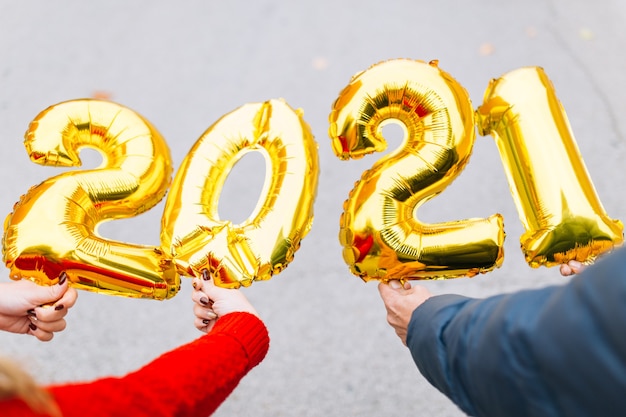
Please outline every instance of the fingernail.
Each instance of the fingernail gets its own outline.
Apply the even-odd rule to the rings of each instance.
[[[58,284],[61,285],[63,285],[65,282],[67,278],[67,275],[65,271],[64,271],[60,274]]]
[[[58,304],[60,305],[56,305],[55,308],[56,311],[62,310],[64,307],[64,305],[62,304]]]
[[[396,289],[398,289],[402,287],[402,286],[399,281],[395,280],[391,280],[389,283],[390,287]]]
[[[29,324],[29,328],[33,331],[37,330],[37,326],[35,324],[31,323]]]
[[[196,289],[197,283],[195,280],[193,281],[192,282],[192,286],[195,290]]]
[[[27,311],[27,315],[32,317],[36,317],[36,313],[35,313],[34,309],[31,309]]]
[[[206,297],[201,297],[200,300],[199,300],[202,305],[208,305],[209,303],[209,299]]]
[[[201,271],[201,272],[203,280],[207,281],[211,279],[209,272],[206,268]]]
[[[210,321],[211,320],[205,319],[202,320],[203,324],[208,324]]]

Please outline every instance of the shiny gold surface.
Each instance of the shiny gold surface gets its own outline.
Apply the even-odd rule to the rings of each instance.
[[[495,139],[518,212],[526,231],[521,237],[521,246],[527,261],[532,267],[557,265],[573,259],[583,262],[591,262],[597,255],[623,243],[623,226],[620,221],[610,219],[605,212],[597,195],[577,145],[565,112],[555,93],[554,87],[541,67],[526,67],[508,73],[497,79],[491,81],[484,95],[484,101],[477,111],[479,130],[482,135],[492,135]]]
[[[442,192],[467,165],[475,139],[474,111],[466,90],[449,75],[438,68],[438,63],[398,59],[379,63],[354,76],[336,100],[329,118],[329,134],[335,154],[342,159],[357,158],[386,148],[386,142],[381,133],[384,125],[391,122],[401,124],[405,133],[404,142],[400,148],[378,160],[358,181],[344,205],[344,211],[341,217],[339,238],[343,248],[344,259],[354,274],[366,280],[453,278],[487,272],[501,265],[503,257],[502,247],[504,238],[502,217],[496,214],[486,219],[470,219],[431,224],[422,223],[416,216],[418,207]]]
[[[81,289],[114,295],[158,299],[174,297],[179,288],[179,277],[174,266],[158,247],[137,245],[104,239],[96,233],[98,225],[104,221],[131,217],[150,209],[163,198],[169,185],[172,173],[170,152],[165,141],[150,123],[132,110],[112,102],[84,99],[60,103],[47,108],[32,121],[26,134],[24,144],[31,159],[38,164],[63,167],[80,166],[79,152],[82,147],[94,148],[103,155],[103,164],[96,169],[66,172],[50,178],[28,190],[15,205],[13,211],[6,217],[3,244],[3,257],[13,279],[29,278],[41,285],[55,284],[61,271],[67,272],[71,285]]]
[[[196,276],[205,268],[211,272],[217,285],[232,288],[249,285],[256,280],[267,280],[285,268],[293,259],[294,255],[311,226],[319,172],[317,146],[310,129],[303,119],[301,110],[294,110],[282,100],[271,100],[266,102],[247,104],[223,116],[201,136],[184,159],[174,179],[166,201],[162,222],[161,240],[164,250],[170,252],[182,274]],[[249,218],[238,224],[218,218],[218,202],[222,188],[231,169],[248,152],[259,152],[265,157],[268,168],[265,174],[264,188],[255,209]]]

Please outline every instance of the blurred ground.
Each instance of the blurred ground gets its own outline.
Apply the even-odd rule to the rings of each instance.
[[[8,214],[22,193],[60,170],[31,164],[23,146],[23,134],[32,118],[43,109],[64,100],[86,97],[107,98],[133,108],[155,124],[168,141],[176,169],[195,141],[215,120],[243,104],[282,97],[293,107],[301,108],[319,144],[320,178],[313,227],[289,268],[273,279],[244,289],[267,323],[272,339],[269,357],[245,378],[215,416],[425,416],[454,417],[464,415],[419,374],[408,353],[387,324],[375,282],[366,284],[350,274],[342,259],[337,234],[342,205],[355,181],[380,155],[346,163],[333,155],[327,132],[330,106],[353,74],[390,58],[434,59],[466,88],[477,106],[490,79],[522,66],[543,66],[565,108],[585,162],[606,211],[611,217],[626,220],[626,198],[621,187],[626,153],[624,110],[626,56],[622,52],[626,43],[626,5],[618,0],[605,0],[601,5],[581,0],[475,1],[304,1],[300,2],[262,1],[133,1],[81,2],[76,0],[15,2],[0,0],[0,178],[0,213]],[[42,383],[89,379],[134,370],[166,350],[199,336],[193,325],[189,284],[169,301],[136,300],[83,292],[68,318],[69,328],[47,345],[22,335],[0,334],[0,352],[25,362]],[[518,244],[522,229],[493,139],[478,136],[469,166],[446,191],[420,209],[420,219],[430,222],[503,214],[506,228],[505,261],[500,269],[478,277],[424,283],[435,293],[451,292],[480,296],[563,282],[556,268],[532,269],[525,264]],[[234,219],[245,219],[256,203],[246,194],[261,187],[255,181],[264,163],[246,157],[232,172],[219,207]],[[100,231],[106,238],[135,243],[158,244],[162,203],[143,216],[107,223]]]

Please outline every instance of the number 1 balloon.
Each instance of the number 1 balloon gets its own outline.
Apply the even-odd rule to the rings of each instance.
[[[406,134],[401,148],[379,160],[372,168],[364,173],[350,194],[340,220],[340,241],[343,247],[343,257],[353,273],[365,280],[454,278],[488,272],[502,263],[504,237],[502,217],[497,214],[485,219],[471,219],[433,224],[427,224],[417,219],[415,213],[418,207],[443,191],[465,167],[471,154],[475,136],[474,112],[467,93],[451,76],[439,69],[437,63],[398,59],[380,63],[353,77],[335,101],[330,117],[329,133],[335,154],[341,159],[356,158],[387,148],[381,129],[388,122],[399,123]]]
[[[172,170],[169,150],[163,138],[148,121],[133,111],[115,103],[97,100],[83,99],[60,103],[44,110],[31,123],[25,137],[25,146],[32,161],[44,165],[67,167],[82,165],[77,153],[84,147],[94,148],[103,154],[103,164],[96,169],[66,172],[48,179],[30,189],[15,205],[5,222],[3,257],[13,279],[29,278],[41,285],[51,285],[57,282],[60,273],[65,270],[72,285],[81,289],[122,296],[161,299],[170,298],[178,292],[180,279],[174,265],[159,247],[129,244],[105,239],[97,234],[97,227],[102,221],[131,217],[150,209],[164,197],[171,179]]]
[[[318,162],[317,147],[309,127],[304,121],[300,110],[294,111],[283,100],[271,100],[266,102],[247,104],[220,118],[201,136],[184,159],[174,179],[166,201],[162,220],[161,239],[164,250],[170,252],[182,275],[199,276],[205,268],[214,278],[217,285],[232,288],[249,285],[256,280],[265,280],[280,272],[291,262],[303,239],[311,227],[318,177]],[[261,196],[251,216],[238,225],[218,217],[218,202],[225,180],[236,163],[248,152],[259,152],[265,157],[268,167]]]
[[[521,246],[527,262],[533,267],[558,265],[573,260],[589,263],[600,254],[623,242],[623,226],[620,221],[610,219],[605,212],[596,193],[576,143],[565,112],[555,93],[553,86],[541,67],[527,67],[510,72],[491,82],[485,92],[483,104],[477,110],[479,130],[482,135],[490,134],[495,138],[519,215],[526,231],[521,237]]]

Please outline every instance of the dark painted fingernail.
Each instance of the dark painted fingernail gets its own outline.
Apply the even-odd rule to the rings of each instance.
[[[62,304],[57,305],[55,306],[55,310],[58,311],[64,309],[64,305]]]
[[[58,284],[61,285],[63,285],[65,282],[67,278],[67,275],[65,271],[64,271],[60,274]]]
[[[206,297],[201,297],[200,300],[199,300],[202,305],[208,305],[209,303],[209,299]]]
[[[27,315],[32,317],[36,317],[36,313],[35,313],[34,309],[31,309],[27,311]]]
[[[31,323],[29,324],[29,328],[33,331],[37,330],[37,326],[35,324]]]
[[[201,272],[203,280],[207,281],[211,279],[209,272],[207,269],[203,269]]]

